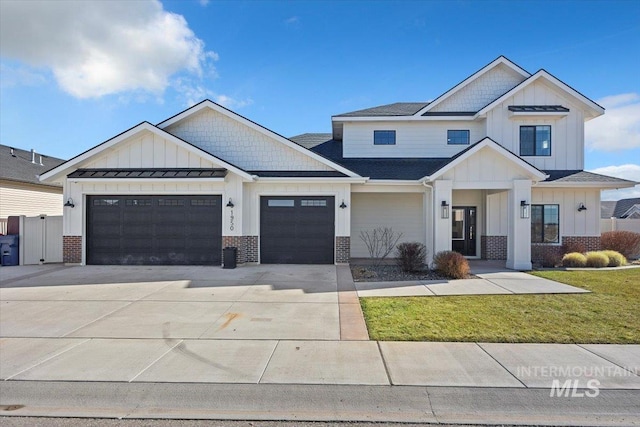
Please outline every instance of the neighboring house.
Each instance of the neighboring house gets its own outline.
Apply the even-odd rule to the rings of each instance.
[[[631,187],[636,183],[584,171],[584,122],[604,114],[604,109],[546,71],[531,74],[501,56],[431,102],[397,103],[333,116],[331,134],[306,134],[288,139],[210,101],[204,101],[154,126],[145,121],[42,175],[43,182],[64,184],[65,199],[72,198],[76,206],[64,208],[64,249],[66,262],[94,264],[220,264],[223,246],[239,247],[238,262],[285,263],[341,263],[368,255],[359,234],[383,225],[403,234],[402,241],[424,242],[431,256],[438,251],[454,249],[469,257],[505,260],[507,268],[530,269],[533,252],[558,251],[563,243],[579,242],[589,248],[598,248],[600,232],[599,213],[601,189]]]
[[[640,198],[629,198],[627,199],[623,199],[616,201],[605,201],[601,202],[601,218],[604,219],[614,218],[625,219],[640,219]]]
[[[4,220],[9,216],[15,216],[19,215],[34,216],[42,214],[51,215],[62,215],[63,209],[63,201],[62,196],[63,190],[62,183],[47,183],[39,181],[38,176],[44,172],[63,163],[64,160],[36,153],[32,150],[28,151],[10,147],[5,145],[0,145],[0,220]]]

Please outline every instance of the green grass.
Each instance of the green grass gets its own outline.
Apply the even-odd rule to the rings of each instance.
[[[593,292],[588,294],[542,295],[511,295],[477,296],[360,298],[371,340],[424,341],[511,342],[568,343],[640,343],[640,268],[613,271],[547,271],[531,273],[537,276],[580,287]]]

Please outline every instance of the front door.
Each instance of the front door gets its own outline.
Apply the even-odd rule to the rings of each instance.
[[[451,216],[452,220],[452,249],[455,251],[460,253],[465,256],[476,256],[476,234],[477,230],[476,226],[477,220],[477,207],[453,207]]]

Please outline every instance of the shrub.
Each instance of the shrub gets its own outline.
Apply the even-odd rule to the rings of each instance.
[[[425,259],[427,252],[425,247],[423,244],[416,242],[405,242],[396,246],[397,262],[398,266],[405,272],[415,272],[423,270]]]
[[[579,242],[565,242],[562,246],[562,252],[563,254],[574,253],[585,253],[587,250],[584,244]]]
[[[587,263],[587,257],[581,253],[576,252],[572,252],[564,255],[562,259],[561,263],[563,267],[585,267]]]
[[[433,261],[433,269],[444,276],[454,279],[462,279],[468,277],[470,270],[467,259],[458,252],[450,251],[443,251],[435,254]]]
[[[402,233],[396,234],[391,227],[377,227],[370,232],[368,231],[361,231],[359,236],[366,246],[370,256],[373,266],[376,267],[380,266],[386,257],[392,252],[400,238],[402,237]]]
[[[637,258],[640,254],[640,233],[636,233],[628,231],[612,231],[603,233],[601,234],[601,248],[616,251],[629,259]]]
[[[586,267],[599,268],[605,267],[609,265],[609,260],[608,256],[604,253],[599,251],[594,251],[585,253],[586,259]]]
[[[559,264],[561,260],[560,256],[557,252],[553,251],[545,251],[542,256],[541,263],[542,267],[547,268],[551,268],[555,267]]]
[[[610,250],[604,250],[606,251],[601,251],[606,255],[607,255],[609,259],[609,263],[608,266],[611,267],[615,267],[622,266],[627,264],[627,260],[626,259],[623,255],[616,251]]]

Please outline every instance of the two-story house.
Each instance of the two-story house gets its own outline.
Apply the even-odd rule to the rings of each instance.
[[[604,114],[603,108],[544,70],[531,74],[501,56],[431,102],[401,102],[333,116],[331,134],[305,134],[288,139],[207,99],[155,126],[145,121],[42,175],[43,182],[62,183],[68,205],[63,216],[65,262],[93,264],[171,264],[220,265],[223,246],[239,247],[238,262],[285,263],[343,263],[354,257],[369,256],[359,233],[378,227],[390,227],[405,240],[425,243],[430,259],[435,252],[453,249],[469,257],[504,260],[508,268],[531,269],[532,247],[559,252],[562,244],[579,242],[589,249],[599,247],[599,210],[601,189],[632,187],[635,182],[584,172],[584,122]]]

